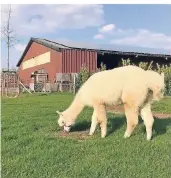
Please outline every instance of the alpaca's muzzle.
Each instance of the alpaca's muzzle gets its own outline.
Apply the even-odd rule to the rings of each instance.
[[[64,132],[70,132],[71,128],[71,126],[64,126]]]

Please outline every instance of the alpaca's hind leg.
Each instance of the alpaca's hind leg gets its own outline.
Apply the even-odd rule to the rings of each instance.
[[[100,123],[101,133],[101,138],[104,138],[106,136],[107,130],[107,122],[106,113],[105,106],[101,104],[96,105],[98,104],[96,104],[94,108],[95,110],[98,121],[99,125]]]
[[[127,128],[125,132],[124,137],[127,138],[131,136],[131,135],[138,123],[138,113],[136,109],[129,106],[125,104],[124,106],[125,110],[125,113],[127,121]]]
[[[94,111],[92,117],[90,130],[89,135],[93,135],[95,131],[96,127],[98,123],[97,120],[97,116],[95,110]]]
[[[141,110],[141,116],[144,121],[145,127],[146,127],[147,139],[148,141],[151,140],[152,134],[152,129],[154,121],[154,120],[151,110],[151,105],[149,104],[147,105],[143,108]]]

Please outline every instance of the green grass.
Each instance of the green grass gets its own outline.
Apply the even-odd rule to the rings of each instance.
[[[131,138],[127,139],[123,138],[126,126],[124,116],[108,114],[108,135],[105,139],[101,139],[99,129],[95,135],[84,140],[80,140],[68,138],[61,138],[54,135],[60,130],[57,124],[57,117],[55,111],[64,109],[69,105],[73,98],[72,94],[51,94],[47,96],[26,95],[13,99],[2,99],[2,144],[1,148],[2,154],[2,177],[5,178],[85,178],[141,178],[169,178],[171,174],[171,119],[155,120],[153,132],[153,139],[150,143],[146,141],[146,136],[145,129],[141,121]],[[92,109],[86,108],[80,115],[74,128],[76,130],[89,129]],[[167,113],[171,107],[171,97],[158,103],[153,106],[154,111],[159,111]]]
[[[166,97],[162,100],[160,102],[156,102],[156,103],[152,105],[152,110],[156,112],[167,113],[171,114],[171,96],[167,97]]]

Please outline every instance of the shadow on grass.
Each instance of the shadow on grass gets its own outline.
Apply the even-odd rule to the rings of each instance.
[[[124,125],[125,121],[125,117],[121,117],[123,116],[119,117],[112,117],[108,118],[107,128],[109,128],[106,130],[110,130],[108,132],[108,135],[112,133],[118,129],[123,125]],[[78,131],[82,131],[89,130],[91,125],[91,120],[89,121],[80,121],[80,122],[75,124],[72,128],[71,132],[74,131],[72,132]],[[99,123],[96,129],[96,131],[99,127]]]
[[[153,137],[156,137],[163,134],[167,133],[167,127],[170,126],[171,126],[171,118],[169,119],[170,118],[166,119],[162,119],[154,118],[155,119],[154,122],[153,126],[153,130],[155,133],[154,132]],[[146,132],[146,131],[145,124],[142,130],[145,134]],[[143,123],[142,119],[139,119],[139,124],[143,124]]]
[[[108,125],[107,123],[108,129],[108,134],[106,135],[109,135],[116,131],[118,129],[122,127],[126,122],[125,117],[123,116],[118,116],[116,117],[112,117],[108,118]]]
[[[113,116],[115,117],[110,117],[108,118],[107,129],[108,131],[107,136],[113,133],[117,130],[121,128],[124,125],[126,125],[126,120],[125,116]],[[155,117],[155,123],[154,121],[153,129],[155,132],[154,137],[156,137],[158,135],[165,134],[167,131],[167,127],[171,125],[171,119],[156,119]],[[72,128],[71,132],[80,131],[82,131],[89,130],[91,125],[91,120],[89,121],[81,121],[74,125]],[[142,124],[144,124],[140,116],[139,119],[139,125]],[[145,126],[143,128],[143,132],[146,133]]]
[[[156,138],[157,135],[161,135],[166,133],[167,131],[167,127],[170,126],[171,126],[171,119],[156,119],[155,117],[154,125],[153,126],[153,130],[154,130],[156,134],[154,135]]]
[[[91,123],[91,121],[81,121],[77,123],[71,128],[71,132],[74,131],[72,132],[79,131],[84,131],[88,129],[90,129]]]

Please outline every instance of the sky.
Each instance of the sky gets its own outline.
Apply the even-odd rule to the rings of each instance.
[[[44,38],[68,45],[77,47],[77,46],[93,48],[109,49],[125,51],[171,54],[171,5],[133,5],[129,4],[125,5],[92,5],[52,5],[12,5],[12,10],[11,25],[15,32],[15,36],[17,40],[16,44],[11,48],[10,55],[10,67],[14,68],[22,54],[31,37],[40,38]],[[7,51],[5,46],[3,33],[2,35],[1,42],[1,64],[3,68],[6,68]],[[4,25],[6,20],[6,13],[7,6],[3,5],[1,9],[1,30]]]

